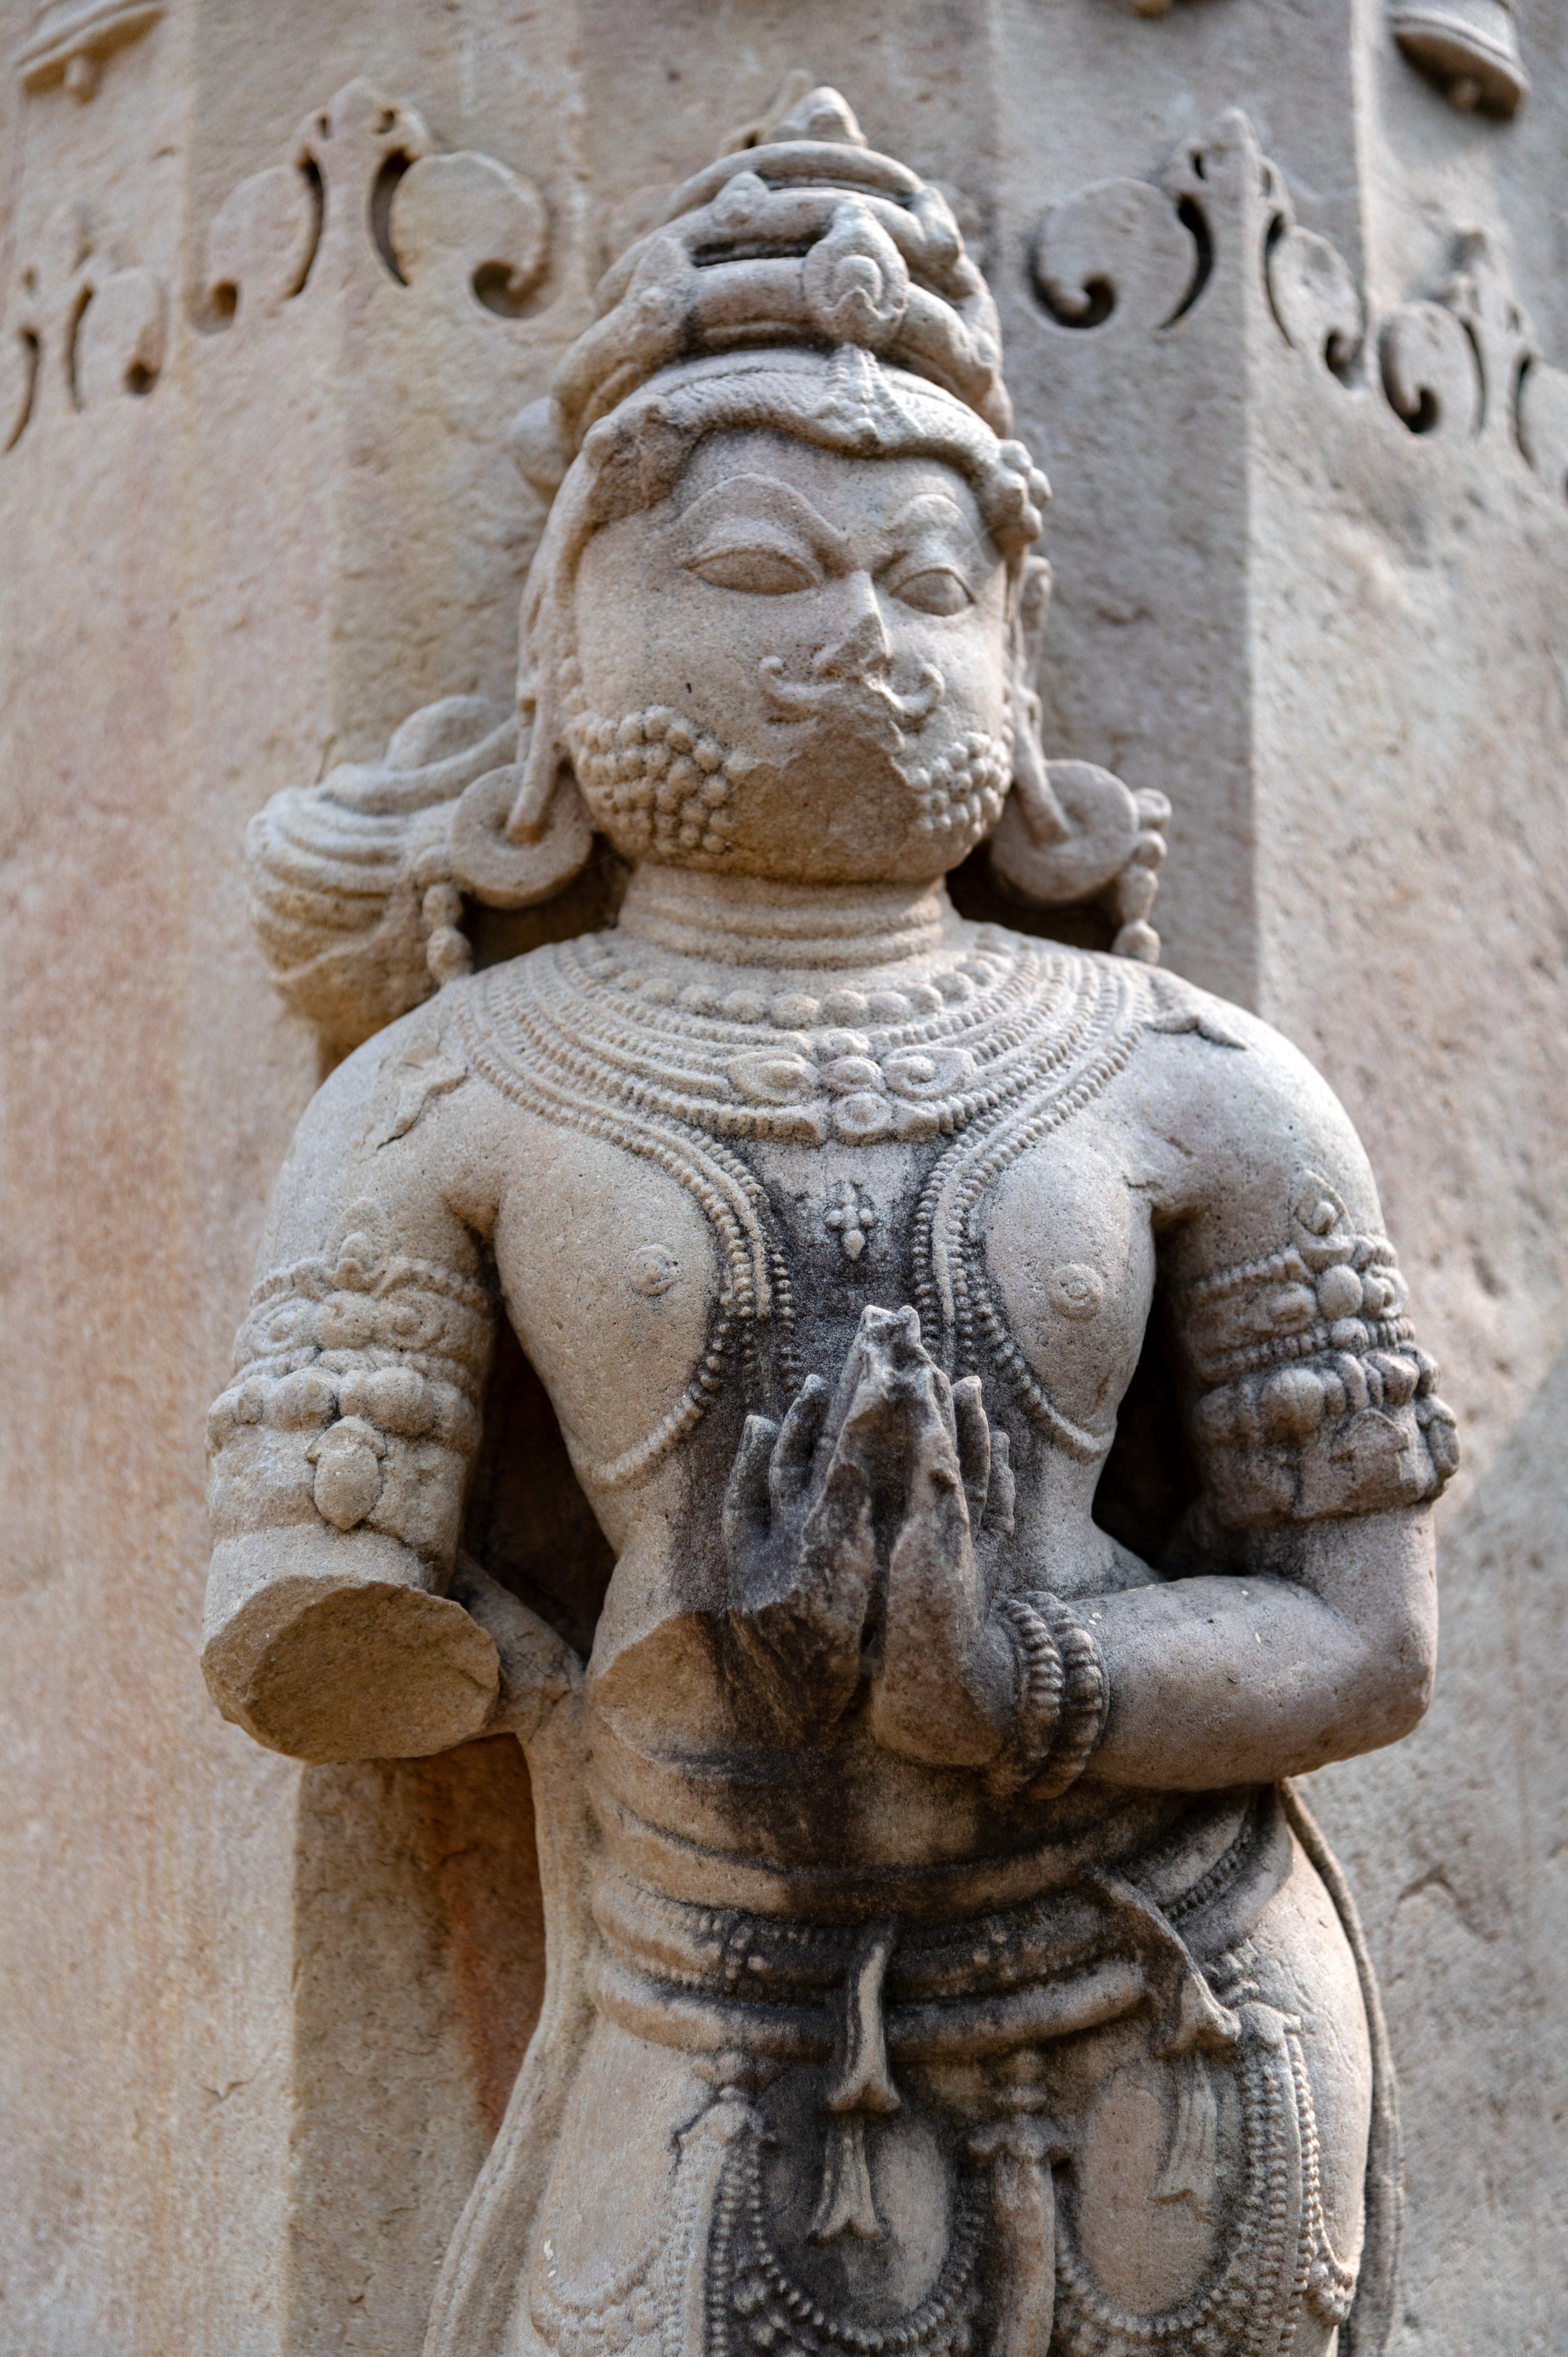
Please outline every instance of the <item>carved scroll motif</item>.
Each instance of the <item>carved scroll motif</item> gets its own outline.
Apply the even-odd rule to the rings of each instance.
[[[213,221],[209,235],[204,287],[209,326],[252,325],[314,285],[338,285],[374,267],[446,308],[517,317],[544,275],[549,244],[545,208],[535,187],[494,159],[474,152],[440,155],[415,111],[381,98],[366,81],[357,79],[301,124],[291,160],[240,183]]]
[[[1036,292],[1052,317],[1061,326],[1082,329],[1105,326],[1148,330],[1171,325],[1195,300],[1207,275],[1208,255],[1190,219],[1184,220],[1161,188],[1130,178],[1101,181],[1051,208],[1042,219],[1031,248],[1031,271]]]
[[[1412,434],[1479,442],[1523,458],[1550,492],[1568,499],[1568,375],[1544,362],[1531,325],[1484,231],[1466,231],[1455,242],[1451,275],[1434,293],[1373,318],[1351,267],[1327,239],[1298,224],[1282,174],[1263,155],[1246,116],[1231,110],[1207,136],[1178,152],[1158,184],[1125,179],[1101,181],[1046,210],[1030,247],[1029,274],[1035,296],[1053,326],[1075,334],[1165,337],[1224,283],[1242,292],[1261,283],[1274,327],[1286,347],[1330,372],[1355,396],[1378,389]]]
[[[122,393],[142,396],[153,391],[165,364],[168,305],[166,283],[158,273],[131,261],[113,231],[83,202],[59,206],[15,266],[0,342],[0,454],[14,447],[48,407],[64,415],[95,407]],[[151,30],[165,14],[164,0],[37,0],[28,31],[12,55],[11,65],[24,91],[32,97],[62,87],[82,103],[94,97],[110,57]]]
[[[0,450],[14,449],[32,425],[49,410],[62,415],[98,407],[124,394],[141,397],[154,390],[165,363],[167,294],[158,272],[124,262],[114,241],[87,206],[73,203],[59,210],[16,271],[0,355]]]
[[[1469,436],[1478,429],[1480,389],[1474,348],[1455,313],[1437,302],[1421,301],[1397,309],[1381,327],[1379,342],[1383,388],[1391,405],[1413,434],[1438,432]]]
[[[242,181],[218,212],[209,233],[199,322],[209,330],[256,328],[308,289],[394,285],[411,290],[424,319],[455,333],[521,317],[544,278],[550,249],[545,204],[533,185],[494,159],[476,153],[438,154],[419,116],[355,81],[300,127],[291,160]],[[0,351],[0,450],[10,450],[50,404],[65,414],[152,392],[166,366],[170,304],[163,277],[123,254],[114,237],[84,205],[62,207],[16,272]],[[91,9],[49,24],[51,46],[26,69],[24,79],[77,72],[160,12]]]
[[[1560,500],[1568,499],[1568,375],[1543,361],[1530,317],[1519,300],[1485,231],[1472,231],[1456,241],[1453,274],[1438,297],[1438,307],[1458,326],[1472,356],[1475,384],[1474,436],[1498,451],[1521,455],[1543,485]]]
[[[1320,356],[1333,373],[1343,374],[1355,365],[1364,341],[1365,317],[1360,294],[1347,263],[1328,241],[1279,215],[1272,227],[1266,252],[1266,278],[1272,307],[1284,339],[1296,350]]]

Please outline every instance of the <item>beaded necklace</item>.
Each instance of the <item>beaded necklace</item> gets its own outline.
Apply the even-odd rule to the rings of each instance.
[[[479,976],[461,996],[463,1042],[471,1068],[527,1111],[656,1162],[691,1193],[712,1225],[725,1270],[705,1358],[679,1403],[638,1447],[592,1472],[612,1488],[644,1474],[693,1427],[739,1356],[748,1402],[778,1411],[800,1382],[792,1286],[782,1232],[744,1147],[756,1144],[939,1145],[914,1220],[915,1297],[929,1340],[960,1373],[986,1363],[1049,1438],[1080,1462],[1099,1459],[1112,1437],[1085,1431],[1057,1411],[1010,1334],[990,1291],[976,1223],[983,1199],[1005,1168],[1089,1104],[1127,1063],[1139,1033],[1160,1014],[1160,991],[1146,969],[983,928],[967,952],[906,988],[717,992],[704,984],[682,985],[635,942],[607,933],[550,947]]]

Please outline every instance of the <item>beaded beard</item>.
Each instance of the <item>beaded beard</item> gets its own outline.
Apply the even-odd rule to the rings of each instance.
[[[757,772],[774,766],[725,745],[669,707],[655,705],[616,720],[585,712],[574,714],[567,731],[575,774],[596,827],[628,857],[711,870],[730,865],[737,806],[746,793],[766,791]],[[900,750],[875,757],[890,761],[908,791],[910,832],[940,845],[945,866],[955,864],[979,843],[999,817],[1010,778],[1010,748],[980,730],[928,743],[931,731],[899,737]]]

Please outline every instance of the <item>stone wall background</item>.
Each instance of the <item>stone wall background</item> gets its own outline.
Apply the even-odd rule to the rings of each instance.
[[[1001,300],[1019,421],[1054,476],[1057,597],[1043,681],[1055,753],[1101,759],[1176,804],[1161,920],[1172,965],[1259,1008],[1317,1058],[1359,1125],[1470,1454],[1444,1512],[1444,1670],[1428,1725],[1400,1751],[1325,1773],[1311,1794],[1355,1879],[1382,1974],[1404,2093],[1410,2200],[1401,2357],[1523,2357],[1558,2348],[1568,2307],[1563,1602],[1568,1577],[1564,1022],[1568,626],[1568,26],[1550,0],[1520,8],[1532,92],[1512,125],[1454,113],[1392,49],[1377,0],[1183,0],[1152,22],[1105,0],[6,0],[0,11],[4,307],[0,313],[0,2352],[6,2357],[413,2355],[432,2275],[538,2002],[539,1934],[521,1762],[507,1742],[416,1765],[299,1770],[217,1721],[195,1667],[205,1550],[200,1451],[275,1170],[318,1070],[316,1042],[274,999],[244,921],[238,845],[268,793],[367,752],[431,695],[508,687],[518,586],[541,516],[499,448],[506,421],[543,385],[617,231],[802,72],[842,86],[873,136],[961,198]],[[391,190],[417,136],[415,109],[435,150],[494,157],[536,188],[549,223],[542,274],[487,309],[472,276],[523,231],[484,176]],[[1031,253],[1107,277],[1116,299],[1099,326],[1063,326],[1038,294]],[[1158,178],[1196,141],[1209,274],[1177,322],[1199,251]],[[1380,382],[1383,334],[1439,389],[1432,431],[1409,432]],[[100,55],[92,95],[16,67],[74,25]],[[1395,316],[1445,288],[1466,233],[1468,318]],[[1079,207],[1035,245],[1048,210],[1118,177],[1150,193]],[[324,210],[307,274],[311,194],[293,160],[307,116]],[[1275,231],[1279,188],[1344,268]]]

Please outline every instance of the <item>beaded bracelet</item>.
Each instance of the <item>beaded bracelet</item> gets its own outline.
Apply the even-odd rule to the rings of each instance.
[[[987,1776],[993,1788],[1011,1792],[1032,1781],[1049,1759],[1058,1735],[1064,1695],[1064,1659],[1050,1626],[1029,1598],[1014,1597],[1000,1598],[994,1609],[1009,1631],[1019,1670],[1019,1692],[1014,1733]]]
[[[1054,1798],[1067,1790],[1085,1770],[1103,1734],[1110,1709],[1110,1687],[1102,1656],[1091,1632],[1062,1598],[1047,1591],[1032,1594],[1027,1602],[1047,1622],[1061,1661],[1063,1688],[1058,1727],[1046,1771],[1034,1785],[1033,1797]]]

